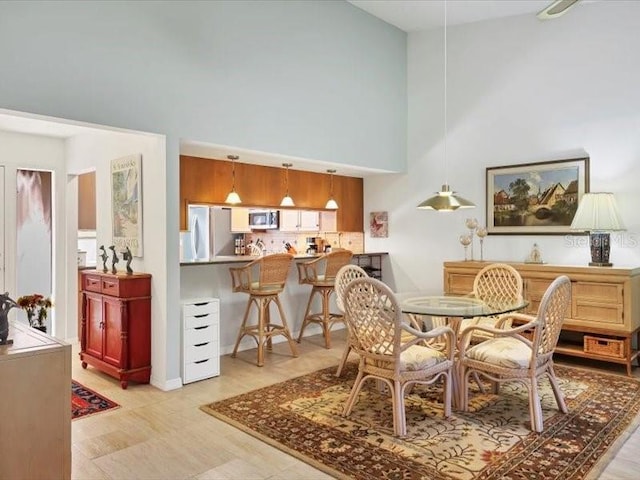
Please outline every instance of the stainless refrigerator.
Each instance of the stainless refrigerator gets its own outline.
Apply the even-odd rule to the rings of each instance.
[[[188,231],[180,233],[181,261],[205,261],[214,256],[234,254],[234,239],[231,231],[230,208],[212,207],[204,205],[188,205]]]

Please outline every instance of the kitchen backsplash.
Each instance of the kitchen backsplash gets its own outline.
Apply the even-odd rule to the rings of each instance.
[[[305,253],[307,248],[307,238],[312,237],[319,237],[323,239],[334,248],[345,248],[355,253],[364,253],[364,234],[361,232],[350,232],[328,233],[300,233],[280,232],[275,231],[266,233],[249,233],[245,234],[245,244],[247,245],[251,242],[256,243],[258,239],[262,240],[265,244],[268,253],[273,253],[284,252],[284,243],[289,243],[300,253]]]

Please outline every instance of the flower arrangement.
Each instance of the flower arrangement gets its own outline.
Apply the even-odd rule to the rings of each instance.
[[[53,306],[53,303],[50,297],[44,297],[42,294],[35,294],[20,296],[16,303],[20,307],[26,311],[30,327],[44,327],[47,316],[47,309]]]

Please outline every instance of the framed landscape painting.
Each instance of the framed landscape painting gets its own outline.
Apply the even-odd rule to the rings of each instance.
[[[589,158],[582,158],[486,168],[487,229],[489,234],[564,234],[571,233],[570,226],[583,194],[589,191]]]

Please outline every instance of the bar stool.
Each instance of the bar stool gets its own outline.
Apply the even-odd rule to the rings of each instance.
[[[341,249],[321,256],[311,261],[298,263],[299,283],[312,285],[312,289],[307,306],[302,326],[297,341],[301,341],[306,326],[311,323],[317,323],[321,325],[327,349],[331,348],[330,331],[335,322],[344,322],[344,315],[330,312],[330,296],[334,291],[336,274],[342,266],[349,264],[353,255],[351,251]],[[321,311],[316,313],[310,313],[315,295],[321,295]]]
[[[233,352],[231,356],[235,358],[241,339],[246,335],[252,336],[257,343],[257,366],[264,366],[264,347],[266,342],[267,350],[272,350],[272,336],[282,335],[288,340],[293,356],[298,357],[297,348],[288,328],[285,315],[278,296],[284,289],[293,255],[282,253],[261,257],[247,264],[243,267],[233,267],[229,268],[232,279],[232,291],[247,293],[249,298],[246,310]],[[271,302],[275,303],[278,309],[282,325],[272,323],[269,309]],[[254,325],[247,325],[248,319],[252,304],[256,306],[258,315],[258,323]]]

